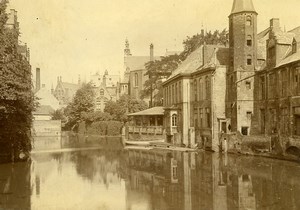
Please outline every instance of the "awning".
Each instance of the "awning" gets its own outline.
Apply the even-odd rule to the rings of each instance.
[[[144,110],[139,112],[133,113],[128,114],[128,116],[151,116],[162,115],[160,116],[164,115],[164,107],[152,107],[152,108]]]

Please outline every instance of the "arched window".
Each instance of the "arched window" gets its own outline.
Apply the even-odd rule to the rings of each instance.
[[[252,46],[252,37],[253,36],[249,35],[247,37],[247,46]]]
[[[139,86],[138,85],[138,73],[133,74],[136,76],[134,76],[135,78],[134,79],[135,83],[135,87]]]
[[[247,16],[246,19],[246,24],[247,26],[251,26],[252,24],[252,17],[251,16]]]
[[[104,89],[100,89],[100,95],[103,96],[104,94]]]
[[[252,57],[253,56],[249,55],[247,57],[247,65],[252,65]]]
[[[172,117],[172,126],[175,126],[173,127],[177,126],[177,114],[173,114]]]

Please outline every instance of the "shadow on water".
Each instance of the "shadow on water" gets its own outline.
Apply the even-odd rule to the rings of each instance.
[[[300,209],[300,202],[299,198],[300,190],[300,165],[296,163],[253,157],[229,155],[222,155],[205,152],[198,153],[190,153],[157,151],[123,150],[120,139],[107,139],[101,141],[102,148],[98,150],[84,150],[73,152],[64,152],[33,154],[32,162],[0,165],[0,209],[100,209],[137,210],[232,210],[239,210],[254,209],[258,210],[273,209]]]

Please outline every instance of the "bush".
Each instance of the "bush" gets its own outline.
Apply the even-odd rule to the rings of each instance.
[[[123,125],[123,123],[118,121],[101,121],[97,122],[93,122],[87,129],[87,133],[92,134],[104,136],[116,136],[121,134],[121,130]]]

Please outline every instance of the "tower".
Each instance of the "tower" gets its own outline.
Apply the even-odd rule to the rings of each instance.
[[[131,56],[130,47],[129,46],[129,42],[127,38],[126,38],[125,42],[124,57],[129,56]]]
[[[239,131],[244,135],[249,135],[251,131],[254,97],[254,77],[257,54],[257,13],[254,8],[252,0],[234,0],[232,10],[229,16],[229,41],[230,57],[229,68],[227,76],[227,94],[226,113],[227,117],[231,119],[231,131],[235,132]]]

